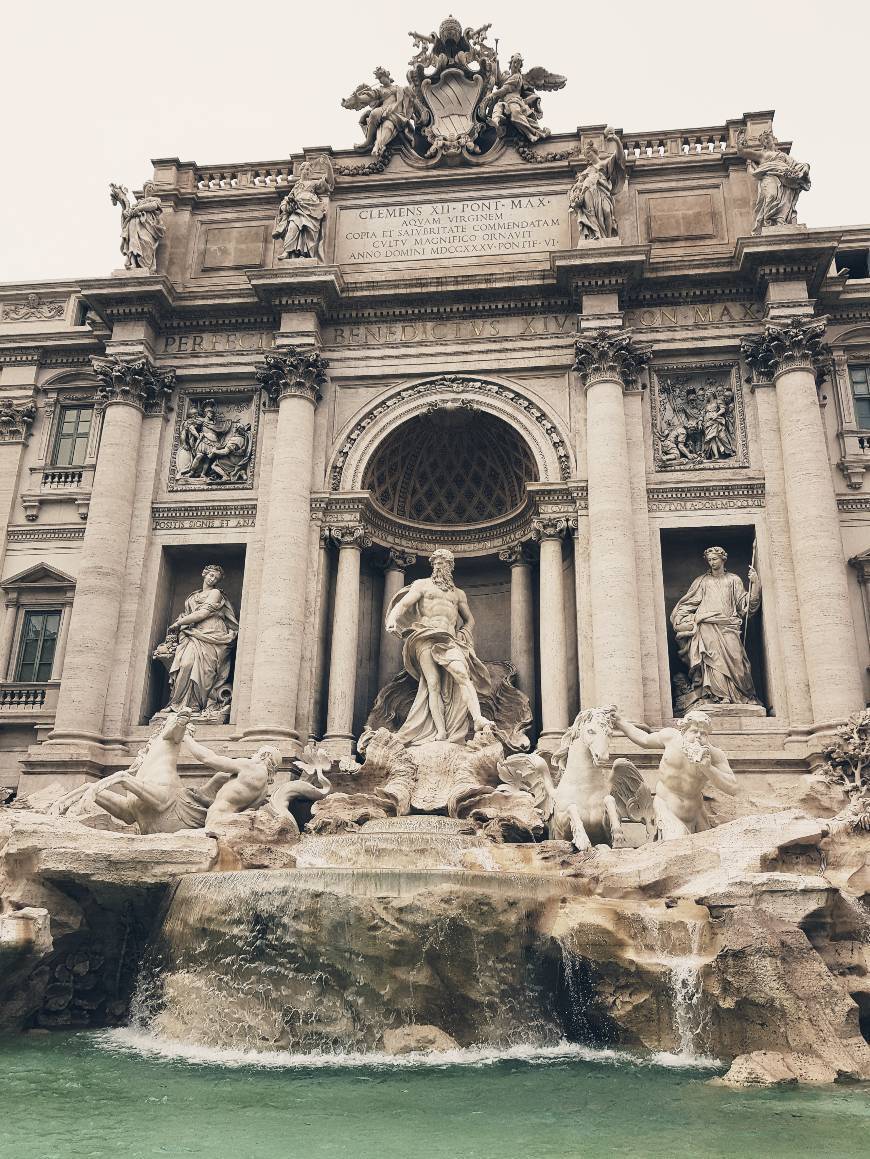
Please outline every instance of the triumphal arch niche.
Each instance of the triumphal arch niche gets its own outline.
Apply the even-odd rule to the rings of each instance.
[[[496,51],[495,31],[449,18],[429,34],[415,33],[406,64],[399,40],[369,81],[352,75],[332,94],[348,111],[348,146],[310,149],[274,160],[209,165],[159,158],[139,194],[113,183],[105,213],[120,213],[122,267],[103,278],[0,287],[0,486],[4,519],[0,779],[32,789],[61,774],[73,783],[123,768],[173,709],[192,714],[200,740],[240,756],[270,744],[288,761],[314,740],[362,795],[380,792],[379,807],[464,809],[480,787],[481,753],[552,752],[580,708],[617,706],[621,720],[656,726],[701,710],[741,776],[788,776],[809,770],[835,724],[863,706],[867,692],[870,507],[865,481],[870,420],[870,234],[863,228],[810,229],[799,223],[811,169],[774,135],[772,112],[753,112],[708,127],[637,131],[599,124],[552,132],[543,109],[571,80],[555,40],[547,67]],[[428,745],[454,745],[463,759],[421,758],[406,755]],[[613,734],[613,752],[636,752],[626,737]]]

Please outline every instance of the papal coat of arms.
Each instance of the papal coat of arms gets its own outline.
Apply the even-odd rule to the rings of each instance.
[[[523,58],[515,53],[506,71],[500,67],[496,46],[486,43],[490,25],[466,29],[452,16],[442,22],[436,34],[410,33],[417,51],[409,63],[405,84],[398,84],[381,65],[374,72],[376,83],[362,83],[341,104],[346,108],[363,111],[359,121],[366,139],[354,148],[380,159],[398,144],[430,162],[474,160],[491,151],[497,144],[512,139],[531,144],[549,135],[549,130],[542,124],[539,91],[561,90],[567,78],[538,67],[524,71]]]

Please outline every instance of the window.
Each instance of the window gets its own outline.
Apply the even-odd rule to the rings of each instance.
[[[51,676],[62,611],[55,610],[25,612],[15,677],[17,681],[38,683],[49,680]]]
[[[854,406],[857,426],[862,429],[870,429],[870,364],[849,365],[849,373],[854,400]]]
[[[62,408],[55,440],[53,466],[81,466],[84,462],[91,430],[93,406],[66,406]]]

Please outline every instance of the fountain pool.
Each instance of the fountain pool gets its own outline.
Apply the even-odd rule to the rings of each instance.
[[[644,1155],[645,1159],[691,1159],[765,1155],[770,1159],[816,1152],[843,1159],[865,1155],[870,1109],[866,1088],[729,1091],[709,1085],[710,1070],[687,1070],[641,1062],[624,1054],[563,1046],[532,1052],[519,1047],[502,1053],[468,1050],[447,1054],[439,1065],[414,1059],[332,1058],[271,1052],[258,1056],[191,1048],[173,1057],[172,1048],[125,1031],[25,1036],[0,1042],[4,1109],[0,1159],[152,1159],[156,1156],[202,1156],[208,1159],[416,1159],[509,1159],[530,1155],[565,1159]]]

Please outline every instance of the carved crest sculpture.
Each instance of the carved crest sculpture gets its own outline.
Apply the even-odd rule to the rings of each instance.
[[[334,171],[329,157],[322,153],[315,160],[302,162],[296,179],[288,194],[281,201],[272,232],[273,238],[282,240],[283,246],[280,258],[322,258],[323,229],[329,200],[335,185]]]
[[[166,231],[162,219],[163,208],[159,197],[155,195],[155,185],[151,182],[144,182],[142,196],[135,202],[131,201],[128,189],[124,185],[110,184],[110,196],[113,205],[121,205],[122,212],[121,251],[125,259],[125,269],[140,268],[150,273],[156,272],[156,260],[157,248]]]
[[[432,34],[409,33],[417,51],[409,63],[406,86],[396,83],[385,68],[375,69],[376,84],[361,84],[342,103],[343,108],[364,110],[360,123],[367,136],[355,148],[382,160],[393,143],[401,138],[413,153],[432,162],[470,160],[491,150],[503,138],[534,143],[550,134],[542,124],[538,90],[551,91],[564,87],[567,78],[538,67],[524,73],[522,57],[514,55],[505,73],[501,69],[495,48],[486,41],[490,25],[466,29],[451,15]]]
[[[731,373],[726,371],[709,372],[667,373],[657,371],[652,399],[655,462],[658,469],[686,469],[690,468],[745,465],[747,459],[740,401]]]
[[[178,430],[178,459],[175,482],[191,481],[210,486],[242,484],[249,482],[253,445],[252,422],[243,420],[248,417],[238,404],[234,407],[235,417],[230,417],[218,408],[214,398],[187,399],[187,408]]]

